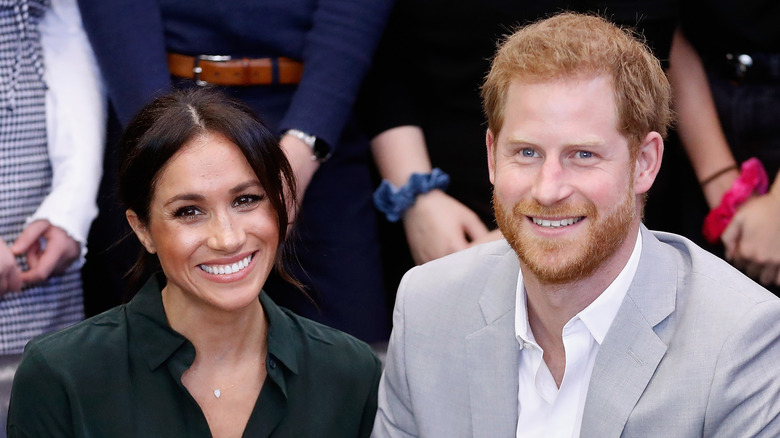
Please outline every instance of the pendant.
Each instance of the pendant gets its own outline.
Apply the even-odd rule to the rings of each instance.
[[[221,394],[221,393],[220,389],[215,389],[214,392],[214,394],[216,398],[220,398]]]

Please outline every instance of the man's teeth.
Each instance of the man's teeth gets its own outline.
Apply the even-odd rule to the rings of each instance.
[[[582,217],[578,217],[576,218],[569,218],[561,220],[548,220],[544,219],[532,218],[533,222],[538,225],[543,227],[556,228],[567,226],[571,225],[578,222],[584,218]]]
[[[247,267],[252,258],[252,255],[250,255],[238,262],[232,264],[224,265],[207,265],[203,264],[199,265],[200,269],[208,273],[212,274],[223,275],[235,273],[240,271]]]

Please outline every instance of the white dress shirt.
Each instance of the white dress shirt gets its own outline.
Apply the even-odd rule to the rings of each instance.
[[[599,347],[615,317],[633,279],[638,265],[642,246],[641,233],[637,233],[636,242],[630,258],[618,276],[591,304],[576,315],[564,326],[562,333],[566,359],[565,370],[560,389],[556,384],[543,358],[543,351],[535,340],[528,321],[526,293],[521,272],[518,277],[516,299],[515,331],[521,350],[519,370],[518,411],[517,437],[578,438],[590,378]]]
[[[97,193],[101,178],[105,136],[107,104],[102,80],[94,54],[85,34],[76,0],[51,0],[51,6],[44,16],[39,26],[44,56],[44,80],[48,88],[46,95],[46,115],[49,157],[52,165],[52,190],[27,222],[44,219],[66,231],[68,235],[82,245],[82,257],[87,249],[85,245],[90,226],[97,214]]]

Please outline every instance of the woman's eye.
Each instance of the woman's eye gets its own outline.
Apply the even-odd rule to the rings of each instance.
[[[249,207],[254,205],[260,201],[265,197],[261,195],[241,195],[234,200],[234,207]]]
[[[589,151],[578,151],[577,153],[577,157],[579,158],[586,159],[591,158],[593,157],[593,153]]]
[[[174,217],[181,218],[187,218],[196,216],[202,213],[200,211],[196,206],[184,206],[186,207],[181,207],[177,209],[174,213]]]

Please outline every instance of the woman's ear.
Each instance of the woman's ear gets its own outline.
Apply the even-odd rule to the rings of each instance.
[[[137,237],[142,244],[149,253],[154,254],[156,253],[156,247],[147,227],[142,222],[134,211],[129,208],[126,212],[126,217],[130,226]]]

